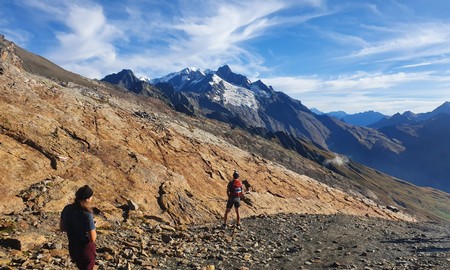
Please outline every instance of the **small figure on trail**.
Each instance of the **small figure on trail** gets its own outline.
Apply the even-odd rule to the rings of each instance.
[[[227,196],[228,198],[226,206],[226,210],[224,216],[223,225],[221,227],[226,228],[228,214],[234,206],[236,214],[236,226],[240,228],[240,217],[239,213],[240,201],[242,194],[242,184],[239,178],[239,173],[236,171],[234,171],[233,176],[233,180],[230,181],[227,186]]]
[[[61,214],[60,225],[60,230],[67,233],[69,244],[69,253],[71,258],[78,268],[84,270],[90,270],[94,269],[96,253],[96,248],[95,243],[97,236],[91,205],[93,197],[93,191],[87,184],[78,189],[75,195],[75,199],[74,203],[65,206]]]

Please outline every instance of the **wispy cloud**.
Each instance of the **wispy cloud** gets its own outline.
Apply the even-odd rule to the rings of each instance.
[[[337,155],[332,159],[327,159],[322,163],[326,166],[331,165],[329,164],[336,166],[342,166],[348,164],[350,160],[347,157],[343,156]]]
[[[65,68],[77,73],[90,77],[95,77],[101,74],[100,69],[114,62],[116,55],[116,50],[113,42],[121,38],[121,31],[110,24],[104,14],[102,6],[83,0],[71,3],[67,1],[49,0],[36,1],[32,0],[18,0],[17,3],[25,8],[30,15],[35,17],[34,21],[38,21],[45,25],[55,25],[54,32],[45,34],[50,40],[45,44],[50,44],[42,54],[44,56],[55,62]],[[36,28],[40,31],[48,31],[48,29],[42,29]],[[50,42],[51,38],[56,39],[56,42]],[[32,33],[35,35],[40,33]]]
[[[242,42],[250,40],[262,35],[268,29],[277,22],[269,17],[269,15],[281,9],[286,7],[282,2],[266,2],[258,4],[258,9],[251,8],[256,4],[251,1],[246,1],[239,4],[224,4],[216,7],[212,10],[211,15],[200,17],[197,13],[193,16],[180,18],[175,24],[168,28],[176,38],[176,42],[171,42],[170,49],[164,57],[171,59],[179,67],[195,65],[199,65],[203,68],[206,68],[205,64],[210,64],[217,65],[227,63],[251,63],[258,61],[258,57],[250,53],[242,46]]]
[[[348,91],[357,90],[376,89],[389,88],[403,84],[418,81],[430,80],[431,78],[430,74],[426,72],[420,73],[405,73],[403,72],[391,74],[371,73],[360,72],[351,76],[338,78],[339,79],[332,79],[324,82],[324,89],[332,89],[335,91],[341,91],[345,90]]]
[[[409,68],[413,68],[426,66],[437,65],[443,65],[450,64],[450,57],[446,57],[445,54],[443,58],[442,56],[438,57],[426,58],[419,62],[414,62],[410,64],[402,65],[404,66],[399,66],[398,69]]]
[[[413,73],[401,72],[389,74],[377,73],[357,72],[352,74],[337,77],[326,78],[318,76],[300,77],[283,77],[263,78],[262,81],[269,85],[273,86],[275,90],[282,91],[299,100],[309,107],[315,107],[325,111],[334,110],[344,110],[349,113],[371,110],[376,110],[388,114],[399,112],[408,104],[417,112],[424,112],[439,105],[443,102],[442,98],[445,94],[450,78],[450,74],[436,74],[429,72],[419,72]],[[436,88],[432,94],[426,91],[427,87],[431,84],[435,85],[440,84],[440,92]]]
[[[355,91],[359,91],[369,89],[374,89],[387,88],[417,81],[435,80],[428,72],[418,73],[406,73],[402,72],[390,74],[358,72],[353,74],[340,76],[336,78],[322,79],[317,76],[309,77],[284,77],[264,78],[263,81],[270,85],[276,86],[276,88],[290,94],[297,94],[316,91],[329,92]]]
[[[99,6],[85,7],[75,6],[68,6],[68,13],[64,24],[69,28],[69,32],[60,32],[55,34],[60,43],[58,50],[50,55],[54,59],[60,63],[67,64],[89,60],[101,59],[105,61],[109,62],[115,58],[115,48],[111,43],[122,33],[116,28],[108,24],[104,15],[102,7]],[[69,55],[67,52],[71,52]]]
[[[50,20],[55,19],[57,20],[63,18],[65,14],[65,10],[61,8],[62,6],[67,5],[63,2],[65,1],[53,0],[44,0],[40,1],[32,0],[17,0],[20,6],[24,6],[33,8],[41,11],[42,13],[40,14],[50,14],[54,16],[55,16],[55,18],[49,17],[46,18]]]
[[[304,93],[317,91],[325,83],[318,78],[310,77],[273,77],[271,78],[262,78],[262,80],[265,84],[273,86],[277,91],[282,91],[288,94],[300,94]]]
[[[295,1],[278,0],[268,1],[218,1],[203,3],[202,5],[174,4],[180,10],[172,14],[162,14],[136,5],[131,1],[125,5],[121,19],[111,18],[103,6],[87,1],[81,1],[69,3],[50,0],[36,1],[24,0],[24,4],[50,14],[52,19],[66,25],[58,32],[54,33],[59,43],[58,47],[52,49],[45,56],[73,71],[91,77],[98,77],[123,68],[130,68],[139,73],[155,74],[160,75],[189,66],[195,66],[201,68],[215,68],[226,63],[232,65],[236,71],[257,72],[266,70],[263,58],[246,46],[245,42],[261,37],[276,26],[287,24],[298,24],[324,15],[321,11],[304,15],[300,21],[298,15],[280,16],[276,13],[299,3]],[[301,6],[306,6],[321,10],[325,8],[325,2],[320,0],[301,1]],[[139,48],[133,51],[132,47]]]
[[[372,42],[366,40],[366,46],[349,56],[350,57],[367,57],[383,55],[387,55],[387,60],[391,59],[398,60],[400,59],[411,60],[421,57],[427,57],[439,55],[443,53],[450,53],[450,47],[448,47],[450,40],[450,24],[426,23],[422,24],[397,25],[391,26],[391,29],[372,28],[372,30],[381,30],[384,32],[389,32],[390,36],[382,35],[385,37]],[[378,33],[381,31],[376,31],[374,33]],[[390,58],[388,54],[392,54]]]

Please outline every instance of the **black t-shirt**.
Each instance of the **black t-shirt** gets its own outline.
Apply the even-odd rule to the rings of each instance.
[[[63,222],[63,225],[67,233],[69,241],[69,245],[84,245],[89,243],[88,232],[92,230],[95,230],[95,226],[92,213],[82,209],[78,204],[74,203],[66,206],[63,210],[61,214],[61,218]]]

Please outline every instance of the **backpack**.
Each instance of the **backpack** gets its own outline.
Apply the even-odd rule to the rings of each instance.
[[[241,196],[242,192],[242,185],[240,181],[241,180],[236,179],[229,183],[229,189],[230,193],[233,198],[239,198]]]

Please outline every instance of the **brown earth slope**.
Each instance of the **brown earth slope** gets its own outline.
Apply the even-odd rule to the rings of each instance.
[[[133,201],[139,208],[139,213],[145,218],[174,224],[216,222],[222,214],[225,200],[224,189],[232,171],[236,169],[252,183],[252,190],[247,195],[243,216],[279,213],[301,213],[322,214],[341,213],[407,220],[436,218],[436,214],[428,211],[429,207],[422,207],[402,193],[417,195],[429,192],[376,173],[366,169],[346,171],[350,167],[328,169],[279,147],[276,143],[254,138],[242,131],[229,129],[226,125],[202,119],[190,118],[172,111],[158,100],[136,96],[63,70],[48,61],[23,50],[3,39],[0,43],[1,66],[0,85],[0,156],[3,161],[0,166],[1,183],[0,212],[6,214],[27,211],[58,213],[66,203],[70,202],[77,187],[86,183],[94,187],[100,223],[122,221],[128,213],[127,205]],[[448,199],[448,194],[432,190],[432,196],[425,197],[426,205],[441,207]],[[385,204],[401,200],[404,212],[393,212],[386,209]],[[402,197],[396,200],[397,192],[385,197],[390,184],[395,184]],[[319,153],[326,156],[333,159],[332,153]],[[341,176],[344,172],[352,177],[348,178]],[[448,213],[448,208],[443,208],[444,214]],[[40,184],[46,188],[37,189]]]
[[[174,113],[158,101],[134,96],[128,93],[119,92],[92,81],[90,86],[51,80],[25,72],[24,66],[36,73],[37,65],[24,64],[17,54],[15,45],[4,41],[2,47],[2,74],[0,78],[0,128],[1,184],[0,211],[5,214],[26,210],[56,212],[60,211],[63,205],[71,201],[75,189],[86,182],[96,190],[97,206],[106,222],[123,218],[123,205],[132,199],[147,217],[174,223],[197,223],[217,220],[222,214],[224,199],[224,189],[232,171],[237,168],[243,177],[251,179],[253,190],[247,196],[248,207],[243,208],[244,215],[267,214],[282,212],[313,213],[332,213],[341,212],[358,215],[368,215],[396,219],[413,219],[406,215],[389,211],[367,200],[363,200],[288,169],[261,157],[238,148],[225,140],[192,124],[196,120]],[[32,184],[45,183],[52,188],[41,191],[32,190]]]

